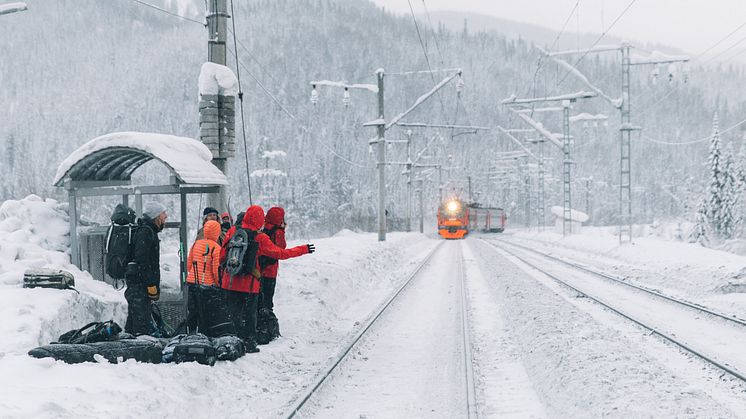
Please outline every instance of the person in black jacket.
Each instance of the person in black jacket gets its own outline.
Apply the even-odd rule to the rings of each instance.
[[[138,227],[133,235],[132,244],[133,257],[127,268],[125,297],[128,303],[128,314],[125,326],[125,331],[134,335],[146,334],[155,336],[159,335],[158,329],[152,317],[152,302],[157,301],[160,295],[160,250],[158,234],[164,227],[167,217],[165,206],[157,202],[149,202],[144,206],[143,215],[138,221]]]

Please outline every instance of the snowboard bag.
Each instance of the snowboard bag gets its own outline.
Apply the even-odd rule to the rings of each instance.
[[[97,342],[83,344],[65,344],[61,343],[46,345],[32,349],[28,354],[35,358],[51,358],[71,364],[87,362],[96,362],[95,355],[99,355],[112,363],[133,359],[137,361],[156,364],[161,362],[162,345],[150,340],[134,339]]]
[[[122,330],[120,326],[115,322],[111,320],[106,322],[92,322],[79,329],[71,330],[61,335],[55,343],[70,344],[81,344],[106,341],[117,340],[119,334]]]
[[[29,269],[25,271],[23,279],[23,288],[40,288],[65,289],[69,289],[78,292],[74,287],[75,284],[74,277],[71,273],[63,270],[50,269],[44,268],[38,268],[34,269]]]

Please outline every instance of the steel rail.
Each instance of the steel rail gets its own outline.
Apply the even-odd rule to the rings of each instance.
[[[458,261],[458,272],[461,296],[461,310],[463,345],[466,387],[467,405],[467,418],[479,418],[477,407],[472,354],[472,349],[469,324],[469,306],[466,287],[466,275],[464,263],[463,248],[465,241],[459,242]]]
[[[643,286],[632,284],[612,275],[591,269],[582,265],[542,252],[536,250],[520,244],[504,240],[499,240],[503,243],[523,249],[547,258],[600,277],[653,295],[666,300],[721,318],[727,321],[733,322],[742,326],[746,326],[746,321],[739,318],[734,315],[728,315],[710,309],[698,304],[666,295],[662,293]]]
[[[489,241],[482,239],[482,241],[493,247],[509,254],[530,267],[540,272],[562,285],[595,302],[628,320],[647,330],[652,334],[656,335],[668,341],[725,372],[742,381],[746,382],[746,375],[698,351],[664,332],[652,327],[612,306],[599,299],[592,296],[543,269],[539,268],[536,264],[529,262],[524,258],[518,255],[514,252]]]
[[[295,417],[299,412],[319,389],[326,380],[348,355],[355,346],[392,303],[412,281],[442,245],[445,241],[441,241],[436,245],[404,282],[391,296],[375,315],[368,322],[366,326],[359,331],[353,340],[349,343],[341,354],[337,356],[336,360],[317,378],[313,386],[300,397],[296,398],[292,408],[285,417],[289,419]]]

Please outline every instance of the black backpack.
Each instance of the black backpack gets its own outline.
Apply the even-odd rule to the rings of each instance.
[[[115,322],[110,320],[105,322],[93,322],[86,325],[79,329],[70,330],[59,337],[56,343],[65,344],[80,344],[109,341],[117,339],[119,334],[122,330],[120,326]]]
[[[231,279],[235,276],[242,275],[253,275],[255,270],[257,257],[259,246],[255,239],[257,232],[241,228],[237,228],[227,245],[227,249],[225,265],[225,270]]]
[[[132,209],[123,204],[118,204],[115,209],[111,217],[112,223],[107,233],[105,251],[105,271],[111,278],[119,280],[124,279],[127,266],[132,257],[131,245],[135,230],[138,227],[135,223],[136,215]]]
[[[261,308],[258,313],[256,330],[257,336],[257,343],[261,345],[266,345],[271,341],[281,336],[279,327],[279,323],[277,318],[273,311],[267,308]]]

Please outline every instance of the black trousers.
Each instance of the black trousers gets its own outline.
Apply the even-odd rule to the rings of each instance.
[[[227,290],[225,292],[225,301],[238,336],[242,339],[249,339],[256,342],[257,299],[259,294],[246,293]]]
[[[125,332],[135,335],[140,335],[144,334],[151,335],[158,335],[158,331],[152,316],[152,304],[147,294],[147,288],[144,284],[137,281],[126,280],[126,288],[124,295],[128,303],[128,312],[125,327]]]
[[[272,311],[274,306],[273,301],[273,297],[275,293],[276,278],[262,277],[261,280],[261,285],[259,309],[265,308]]]
[[[224,290],[216,287],[192,284],[187,284],[187,329],[188,333],[193,333],[198,331],[210,337],[216,337],[236,334],[236,330],[231,318],[231,314],[227,306],[224,296]]]

